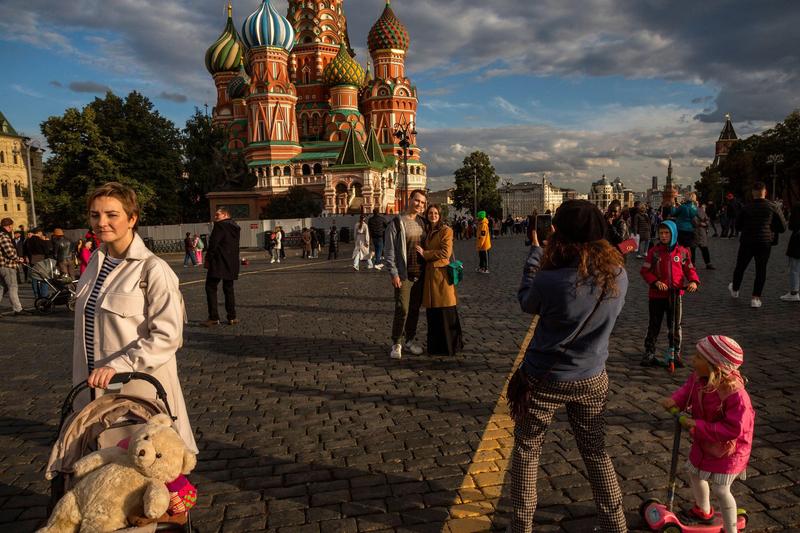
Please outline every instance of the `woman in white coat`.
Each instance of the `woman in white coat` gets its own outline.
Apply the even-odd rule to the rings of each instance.
[[[102,243],[91,259],[77,286],[73,359],[73,385],[86,380],[99,396],[115,374],[125,372],[141,372],[153,375],[164,387],[172,414],[177,417],[176,428],[190,450],[198,452],[190,424],[177,371],[176,352],[182,345],[185,310],[176,275],[166,263],[149,251],[135,231],[139,216],[139,209],[134,190],[113,181],[95,190],[87,201],[91,227]],[[122,387],[122,392],[155,399],[155,389],[145,381],[132,381]],[[78,401],[88,402],[88,394]]]
[[[365,221],[365,215],[362,214],[354,229],[354,242],[355,244],[352,259],[353,257],[353,267],[357,272],[359,269],[360,261],[364,260],[368,260],[368,268],[373,268],[369,249],[370,241],[368,227]]]

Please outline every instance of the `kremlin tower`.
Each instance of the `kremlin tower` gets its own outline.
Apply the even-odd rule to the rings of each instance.
[[[275,195],[285,194],[291,186],[302,186],[311,192],[329,214],[367,212],[376,207],[387,213],[396,212],[408,190],[425,187],[426,171],[414,136],[418,101],[415,88],[405,74],[405,57],[409,47],[409,34],[388,3],[370,31],[367,40],[374,70],[368,62],[366,69],[357,61],[349,40],[343,0],[316,2],[289,0],[286,18],[276,11],[269,0],[261,0],[259,7],[244,20],[240,36],[233,21],[232,8],[228,3],[228,19],[222,34],[206,53],[206,66],[217,86],[217,102],[213,112],[213,123],[227,131],[227,150],[241,152],[257,186],[246,190],[210,192],[211,210],[218,205],[236,206],[237,218],[257,218]],[[398,126],[407,128],[409,135],[405,154],[395,133]]]
[[[738,139],[733,127],[730,114],[725,114],[726,121],[715,147],[715,157],[711,167],[717,167],[723,159],[727,156],[733,144],[737,143]]]

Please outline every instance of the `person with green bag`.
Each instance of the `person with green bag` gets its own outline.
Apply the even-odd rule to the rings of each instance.
[[[463,349],[462,332],[457,310],[457,301],[456,288],[449,278],[450,261],[453,251],[453,230],[442,221],[440,206],[434,204],[427,207],[425,218],[428,223],[428,230],[423,246],[418,245],[416,249],[425,261],[425,273],[423,279],[423,287],[422,306],[426,308],[427,326],[427,351],[429,355],[455,355]]]

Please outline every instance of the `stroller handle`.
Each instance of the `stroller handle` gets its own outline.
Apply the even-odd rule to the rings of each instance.
[[[167,399],[167,394],[161,383],[155,378],[148,374],[140,372],[127,372],[115,374],[111,379],[109,384],[126,384],[133,380],[141,380],[146,381],[152,385],[156,391],[156,397],[163,402],[167,410],[168,415],[174,420],[177,418],[173,415]],[[67,417],[74,411],[74,402],[78,395],[85,390],[90,388],[87,381],[84,380],[73,387],[65,399],[62,405],[58,434],[60,434]]]

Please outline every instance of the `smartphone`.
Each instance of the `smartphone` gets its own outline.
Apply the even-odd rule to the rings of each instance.
[[[541,215],[536,215],[536,223],[535,225],[539,242],[543,244],[543,242],[549,238],[552,228],[552,215],[548,214]]]

